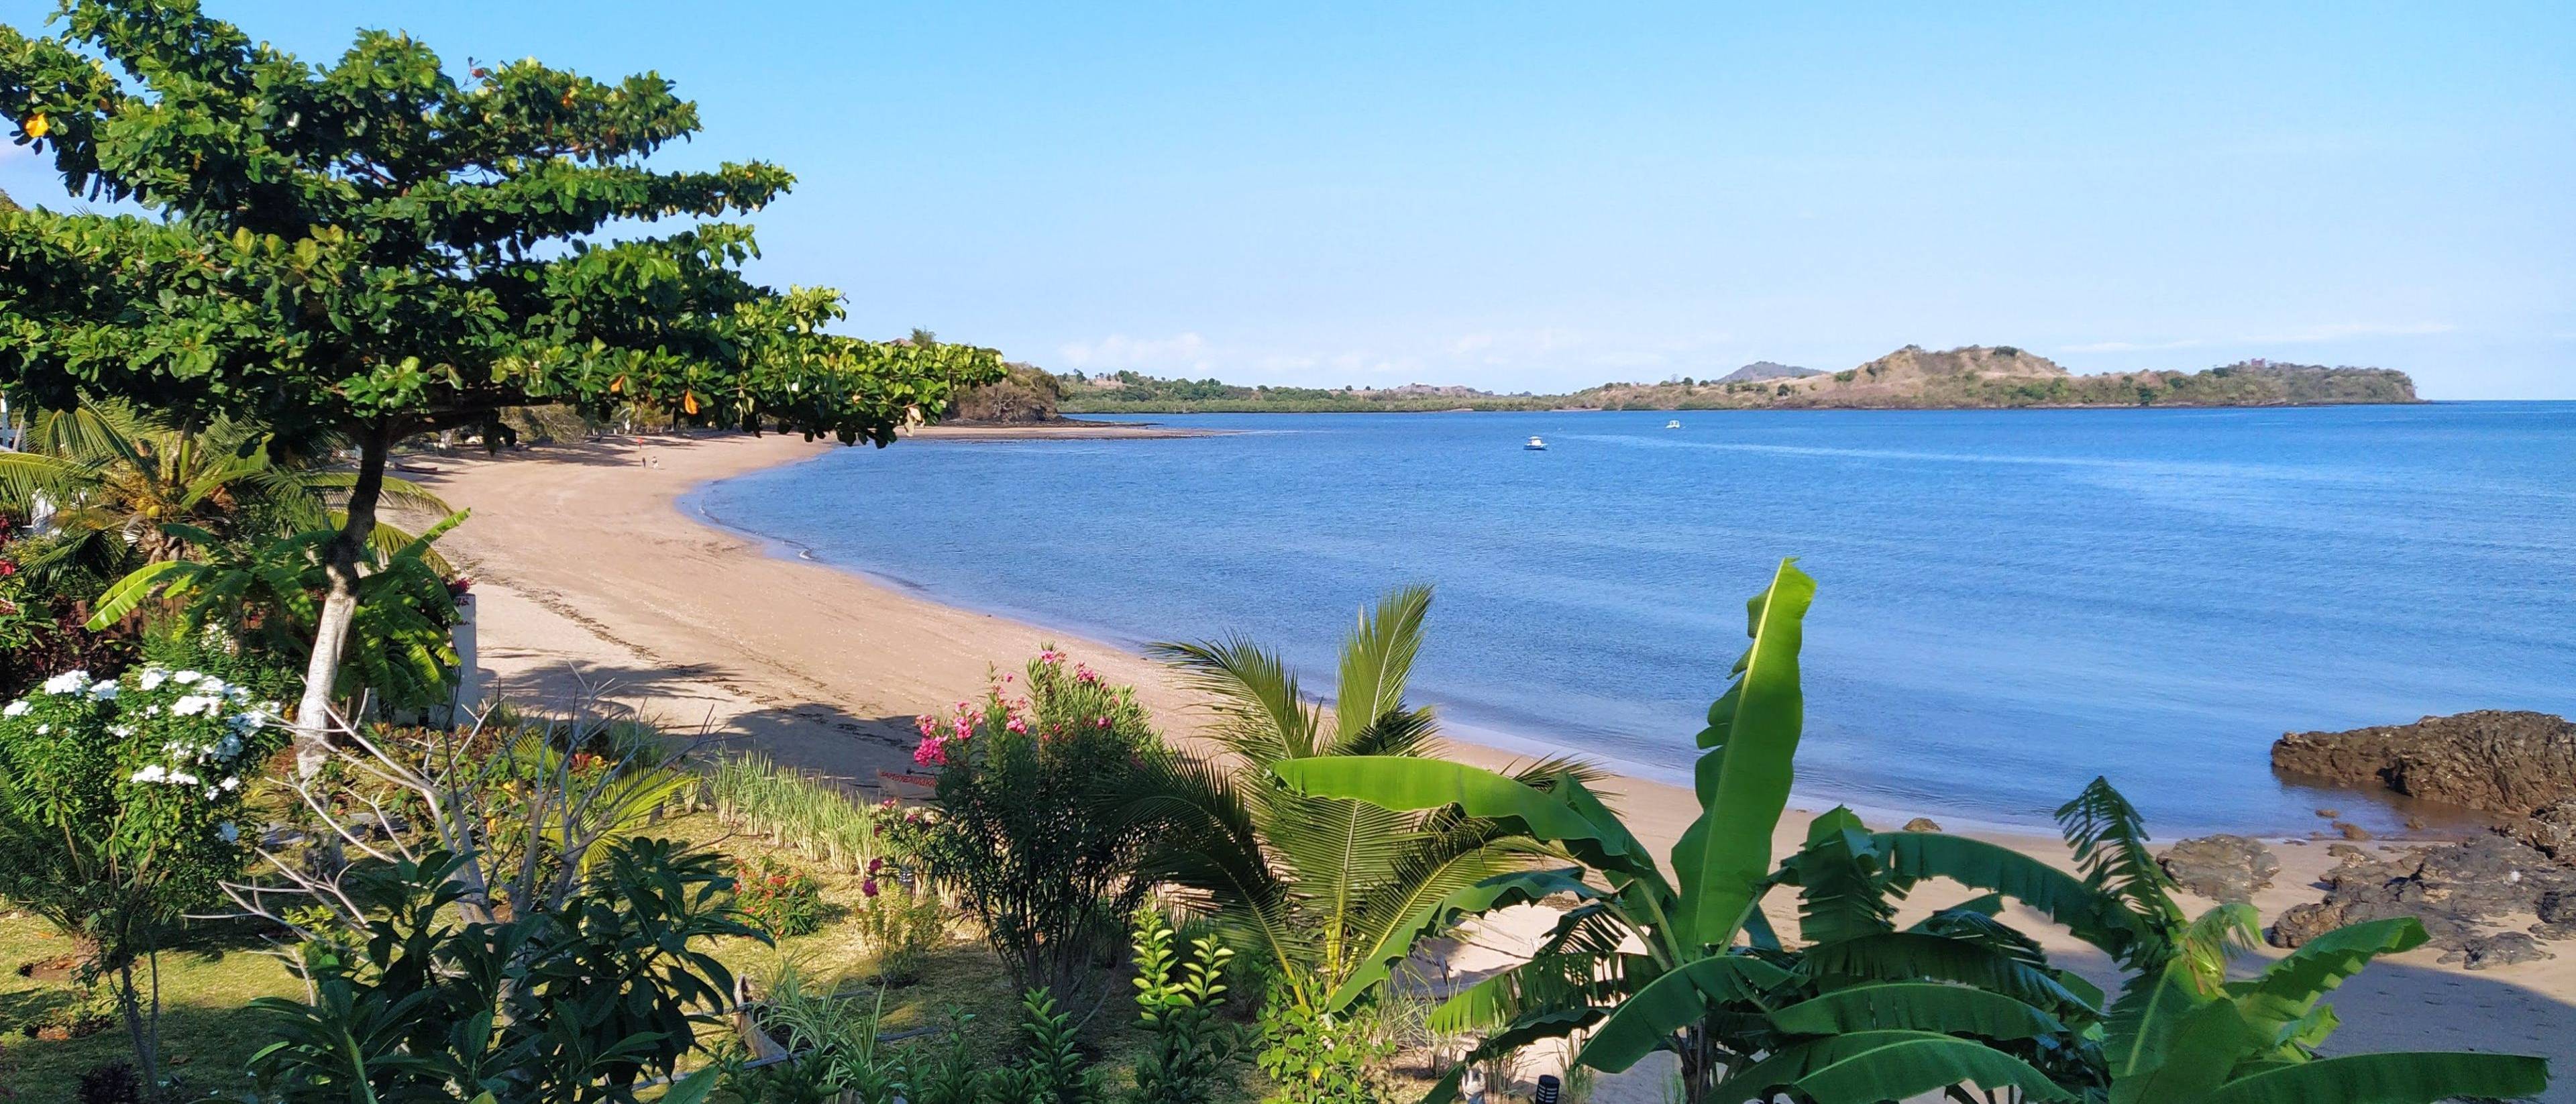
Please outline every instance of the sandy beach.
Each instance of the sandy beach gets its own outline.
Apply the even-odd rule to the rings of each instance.
[[[980,694],[992,669],[1016,669],[1045,641],[1060,644],[1113,680],[1132,684],[1169,733],[1186,740],[1204,720],[1203,707],[1153,662],[1077,636],[946,606],[847,572],[772,554],[762,543],[684,517],[674,500],[701,483],[810,457],[833,445],[783,437],[711,436],[530,449],[504,455],[406,456],[403,472],[474,514],[443,546],[474,578],[482,671],[500,694],[535,708],[559,707],[584,685],[680,729],[696,729],[877,791],[883,772],[909,771],[914,717]],[[2438,964],[2429,948],[2385,959],[2339,991],[2336,1051],[2456,1049],[2544,1054],[2560,1060],[2562,1081],[2545,1100],[2576,1102],[2576,985],[2576,953],[2551,960],[2474,973]],[[2312,883],[2333,861],[2302,824],[2272,826],[2283,872],[2256,903],[2267,918],[2319,895]],[[1633,827],[1660,853],[1697,812],[1692,795],[1675,787],[1624,779],[1614,787]],[[2062,864],[2063,849],[2053,836],[1975,833]],[[2067,965],[2107,981],[2107,962],[2060,938],[2047,940]],[[1909,917],[1966,896],[1926,889],[1907,905]],[[1455,743],[1459,758],[1495,764],[1510,754]],[[1782,851],[1803,834],[1805,815],[1791,816],[1782,828]],[[1154,436],[1150,427],[1105,427],[1086,436]],[[1793,901],[1775,895],[1773,916],[1789,930]],[[1507,954],[1515,932],[1479,936]],[[2053,933],[2027,914],[2025,931]]]

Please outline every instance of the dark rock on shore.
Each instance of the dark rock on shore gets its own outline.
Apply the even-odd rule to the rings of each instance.
[[[2504,834],[2536,849],[2563,863],[2576,864],[2576,796],[2559,800],[2535,810],[2528,816],[2509,823],[2499,830]]]
[[[2423,923],[2435,946],[2456,953],[2473,969],[2525,960],[2521,946],[2533,933],[2487,931],[2517,916],[2560,912],[2576,894],[2576,870],[2555,864],[2539,852],[2513,840],[2492,836],[2452,845],[2419,847],[2377,858],[2359,849],[2339,853],[2344,861],[2324,876],[2328,889],[2324,901],[2292,907],[2280,916],[2266,937],[2275,946],[2292,948],[2335,928],[2364,921],[2411,916]],[[2546,918],[2541,926],[2557,930]]]
[[[2558,802],[2576,798],[2576,722],[2538,712],[2486,710],[2424,719],[2412,724],[2369,727],[2341,732],[2287,733],[2272,746],[2272,765],[2277,770],[2356,784],[2380,784],[2403,794],[2511,816],[2525,816]]]
[[[2251,901],[2255,893],[2271,885],[2272,879],[2281,869],[2277,858],[2260,842],[2240,835],[2222,834],[2181,840],[2159,856],[2159,863],[2178,886],[2194,894],[2222,902]]]

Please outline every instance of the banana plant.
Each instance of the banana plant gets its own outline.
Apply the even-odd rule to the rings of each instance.
[[[2534,1091],[2538,1060],[2455,1054],[2313,1059],[2333,1014],[2316,1001],[2373,952],[2413,945],[2388,931],[2329,937],[2253,982],[2226,983],[2227,954],[2250,937],[2254,916],[2241,904],[2186,919],[2150,852],[2137,812],[2103,779],[2058,812],[2081,876],[1996,844],[1938,833],[1872,832],[1846,809],[1819,816],[1802,848],[1773,869],[1769,844],[1786,801],[1802,712],[1796,665],[1799,625],[1815,586],[1787,562],[1749,606],[1750,645],[1702,735],[1695,779],[1704,812],[1672,851],[1672,881],[1625,826],[1579,781],[1541,788],[1463,765],[1427,760],[1317,759],[1279,764],[1277,774],[1296,790],[1416,811],[1454,806],[1556,845],[1582,865],[1504,873],[1448,896],[1412,918],[1407,933],[1429,935],[1469,916],[1561,894],[1576,900],[1527,962],[1456,994],[1435,1013],[1435,1027],[1489,1032],[1459,1067],[1545,1039],[1587,1034],[1575,1062],[1616,1073],[1658,1048],[1678,1052],[1687,1100],[1728,1104],[1788,1092],[1817,1104],[1871,1104],[1936,1092],[1970,1103],[1969,1087],[2024,1100],[2257,1102],[2274,1100],[2407,1101]],[[2007,898],[2036,910],[2150,984],[2131,983],[2106,1015],[2101,991],[2048,963],[2037,943],[1993,918]],[[1921,881],[1939,878],[1986,892],[1898,931],[1893,908]],[[1800,947],[1785,948],[1757,906],[1772,888],[1798,888]],[[2239,1005],[2248,1030],[2230,1033],[2214,1004]],[[1389,964],[1410,952],[1410,938],[1387,944]],[[1428,1099],[1455,1099],[1455,1072]]]
[[[1581,866],[1505,872],[1428,903],[1405,917],[1401,934],[1372,951],[1375,975],[1409,955],[1414,939],[1448,928],[1461,918],[1561,894],[1577,899],[1528,963],[1461,991],[1435,1013],[1440,1026],[1491,1028],[1485,1042],[1458,1067],[1544,1039],[1591,1032],[1578,1061],[1615,1072],[1657,1048],[1675,1049],[1694,1099],[1749,1053],[1737,1041],[1745,1009],[1758,1009],[1793,976],[1772,958],[1780,944],[1756,905],[1771,882],[1771,837],[1786,804],[1804,711],[1797,668],[1802,619],[1816,592],[1813,580],[1784,560],[1767,587],[1747,604],[1750,645],[1734,667],[1734,683],[1711,708],[1694,777],[1704,811],[1673,849],[1674,878],[1582,779],[1562,775],[1544,787],[1497,773],[1430,758],[1350,756],[1290,760],[1273,768],[1289,787],[1310,795],[1362,800],[1397,812],[1456,808],[1562,849]],[[1455,1099],[1458,1071],[1433,1091],[1433,1100]],[[1364,995],[1347,987],[1333,999],[1345,1004]]]

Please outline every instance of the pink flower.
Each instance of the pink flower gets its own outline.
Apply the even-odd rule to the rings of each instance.
[[[1082,664],[1076,664],[1076,681],[1082,683],[1096,683],[1100,680],[1098,674]]]
[[[884,861],[881,857],[872,857],[867,866],[866,873],[872,877],[877,874],[883,869]]]
[[[1111,728],[1111,719],[1105,715],[1097,718],[1096,727],[1103,729]]]
[[[890,810],[898,809],[899,801],[895,798],[890,797],[885,799],[880,803],[882,808]]]
[[[1067,657],[1064,653],[1050,649],[1041,651],[1037,658],[1039,663],[1051,666],[1061,664]]]
[[[912,758],[916,765],[933,766],[943,766],[947,764],[947,753],[943,741],[936,737],[926,738],[917,746]]]
[[[917,719],[917,727],[923,737],[930,737],[937,727],[939,722],[935,716],[928,714],[922,714]]]
[[[880,891],[877,881],[872,877],[862,880],[861,891],[865,897],[874,898],[878,896]]]
[[[952,726],[955,738],[961,741],[969,739],[973,733],[973,724],[967,717],[959,717],[954,721]]]
[[[1014,733],[1024,735],[1028,732],[1026,721],[1019,717],[1013,716],[1005,724],[1006,729]]]

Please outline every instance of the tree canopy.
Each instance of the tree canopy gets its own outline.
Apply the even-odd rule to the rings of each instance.
[[[605,83],[528,60],[451,71],[429,47],[403,34],[365,30],[335,63],[310,64],[203,14],[195,0],[65,0],[49,37],[0,26],[0,112],[56,169],[72,194],[139,206],[146,214],[0,210],[0,390],[58,410],[92,397],[131,400],[187,426],[224,415],[260,422],[287,439],[341,433],[361,452],[337,537],[316,549],[330,579],[297,726],[318,737],[392,443],[413,432],[477,426],[498,437],[505,407],[570,403],[596,415],[618,406],[665,410],[675,422],[889,443],[904,421],[942,410],[952,389],[1000,376],[998,353],[965,346],[867,342],[824,332],[843,312],[839,293],[819,288],[768,289],[741,273],[757,249],[748,226],[707,219],[756,210],[786,191],[793,177],[765,162],[663,172],[643,163],[666,144],[699,130],[698,111],[655,73]],[[662,236],[613,237],[613,232],[667,219],[689,224]]]
[[[708,221],[661,237],[595,240],[611,224],[752,212],[786,191],[793,177],[774,164],[728,163],[712,170],[654,171],[643,160],[700,127],[696,109],[650,72],[608,84],[526,60],[450,73],[430,47],[402,34],[365,30],[335,64],[309,64],[201,14],[194,2],[74,1],[63,8],[60,34],[40,38],[0,26],[0,108],[78,195],[138,203],[156,218],[26,210],[0,216],[0,382],[45,406],[68,407],[80,393],[121,396],[187,416],[244,414],[289,431],[315,424],[363,436],[492,423],[502,407],[550,403],[658,405],[686,422],[887,442],[910,409],[936,410],[952,386],[999,374],[999,356],[983,349],[866,342],[821,332],[841,311],[838,293],[804,287],[776,293],[739,272],[757,250],[748,226]]]

